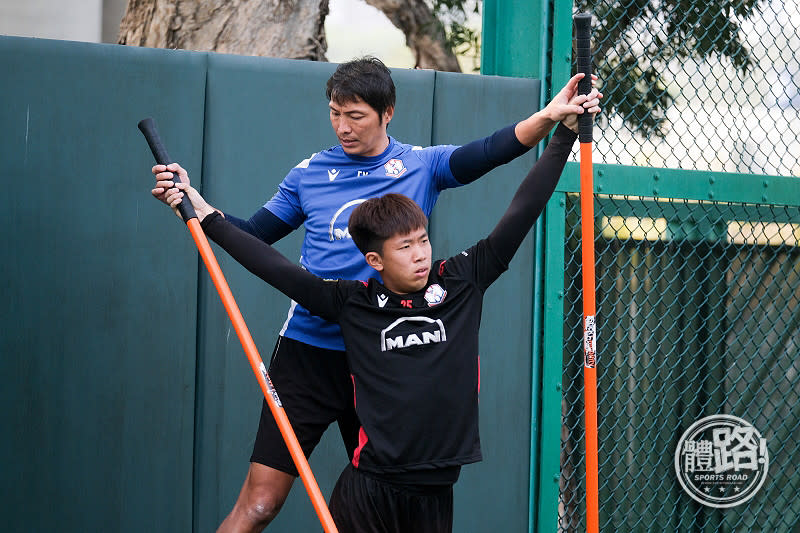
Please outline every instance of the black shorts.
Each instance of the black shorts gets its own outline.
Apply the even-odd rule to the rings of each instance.
[[[313,346],[285,337],[279,337],[272,356],[268,373],[305,455],[309,456],[330,424],[337,420],[349,459],[357,446],[359,425],[355,412],[354,403],[353,384],[343,351],[325,349]],[[268,405],[264,401],[253,451],[250,461],[271,467],[297,477],[298,473]]]
[[[360,471],[349,464],[341,474],[331,495],[329,508],[339,533],[452,533],[453,519],[453,485],[404,485],[385,482]]]

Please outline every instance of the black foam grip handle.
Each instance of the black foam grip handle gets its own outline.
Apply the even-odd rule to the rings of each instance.
[[[591,37],[591,26],[592,16],[588,13],[580,13],[574,16],[574,20],[576,37],[576,50],[577,72],[585,74],[584,78],[578,82],[578,94],[587,94],[591,92],[592,88],[591,78],[592,70]],[[585,112],[578,117],[578,126],[579,140],[581,143],[592,142],[592,128],[593,124],[592,117],[589,113]]]
[[[138,123],[138,127],[144,136],[157,163],[165,165],[173,162],[167,152],[162,142],[155,122],[152,118],[149,117],[142,120]],[[187,221],[193,218],[198,218],[191,203],[185,195],[178,207],[178,209],[184,221]],[[173,182],[180,182],[180,178],[177,173],[173,173]]]

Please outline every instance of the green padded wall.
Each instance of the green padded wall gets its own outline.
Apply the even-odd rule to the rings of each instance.
[[[0,392],[3,466],[0,470],[0,496],[3,531],[190,531],[191,517],[195,326],[197,262],[191,245],[175,227],[181,223],[149,196],[151,156],[135,124],[146,115],[158,115],[175,153],[188,162],[201,160],[205,55],[32,39],[0,37],[0,100],[2,183],[2,298],[0,302]]]
[[[526,531],[528,520],[528,491],[530,436],[532,269],[533,260],[532,239],[529,235],[517,253],[510,267],[485,294],[480,340],[481,378],[480,410],[483,462],[465,467],[455,489],[455,511],[454,532]],[[432,144],[461,144],[527,117],[538,109],[540,82],[533,80],[437,73]],[[488,235],[502,215],[522,179],[535,161],[534,150],[516,160],[491,172],[473,184],[443,194],[432,217],[431,236],[435,257],[453,255]]]
[[[335,143],[323,88],[334,64],[1,37],[0,62],[7,79],[0,89],[5,104],[0,111],[4,135],[0,150],[6,191],[1,204],[5,233],[0,371],[7,378],[1,394],[3,428],[9,428],[0,448],[11,461],[0,472],[1,496],[10,530],[110,531],[212,531],[233,505],[246,472],[262,398],[238,340],[182,223],[150,196],[152,157],[135,124],[147,115],[156,118],[169,154],[187,168],[193,182],[216,207],[248,218],[271,196],[287,171],[306,156]],[[456,490],[456,531],[521,530],[526,526],[529,458],[531,244],[527,240],[511,269],[488,293],[482,333],[482,428],[485,462],[466,467]],[[403,142],[422,145],[468,142],[532,113],[538,100],[538,82],[396,69],[397,111],[388,132]],[[430,224],[435,252],[451,254],[485,235],[499,217],[534,157],[530,154],[470,186],[443,194]],[[217,250],[220,264],[266,363],[285,317],[289,301]],[[330,429],[310,461],[324,494],[328,494],[347,460],[336,427]],[[297,484],[270,532],[321,530],[301,483]],[[289,258],[298,258],[302,231],[295,232],[277,245]]]

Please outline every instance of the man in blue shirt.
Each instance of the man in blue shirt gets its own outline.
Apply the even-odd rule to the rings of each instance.
[[[389,70],[376,58],[364,58],[341,64],[327,82],[331,124],[340,144],[306,158],[287,174],[275,195],[247,221],[225,213],[225,219],[270,245],[303,224],[306,230],[300,262],[305,269],[322,278],[364,279],[380,277],[367,264],[346,230],[351,211],[364,200],[391,192],[401,193],[415,201],[428,217],[441,190],[470,183],[497,166],[513,160],[541,141],[556,124],[570,115],[598,111],[600,94],[594,91],[582,106],[568,104],[577,91],[580,74],[572,78],[544,109],[519,122],[463,146],[436,146],[423,148],[400,143],[386,133],[394,112],[395,90]],[[358,423],[353,406],[353,386],[344,355],[344,345],[338,325],[315,316],[293,301],[271,359],[269,373],[306,455],[310,454],[331,422],[337,421],[350,459],[358,443]],[[235,506],[218,531],[261,531],[277,514],[298,474],[265,402],[247,477]],[[188,183],[187,172],[177,164],[153,166],[157,182],[152,194],[164,202],[166,191],[173,186],[170,170],[176,172]]]

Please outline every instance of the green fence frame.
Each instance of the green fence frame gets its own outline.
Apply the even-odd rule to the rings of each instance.
[[[548,204],[544,215],[534,230],[534,303],[532,333],[531,475],[529,513],[529,531],[549,532],[558,529],[561,432],[562,368],[565,280],[564,238],[568,230],[566,217],[567,195],[578,191],[578,164],[569,163],[555,195]],[[572,63],[572,26],[573,2],[562,0],[539,0],[519,5],[497,0],[485,0],[483,6],[482,73],[540,78],[542,82],[542,108],[554,89],[561,87],[570,76]],[[800,199],[800,181],[788,177],[626,166],[595,163],[595,194],[669,198],[745,203],[796,202]]]
[[[566,217],[567,196],[579,192],[579,166],[575,163],[568,163],[556,193],[547,206],[547,221],[545,233],[546,265],[544,276],[545,289],[543,345],[542,386],[541,447],[539,484],[538,521],[531,528],[540,531],[558,530],[559,500],[560,452],[564,427],[561,419],[562,383],[566,369],[562,367],[562,354],[566,350],[563,328],[565,318],[565,239],[570,230]],[[712,202],[789,206],[798,208],[794,221],[800,220],[800,180],[790,177],[641,168],[635,168],[616,165],[595,165],[595,202],[601,202],[603,197],[616,195],[628,197],[632,204],[642,206],[630,208],[632,212],[641,217],[647,214],[646,200],[654,198]],[[598,317],[599,331],[603,330],[602,317]],[[602,356],[598,358],[598,368],[604,364]]]

